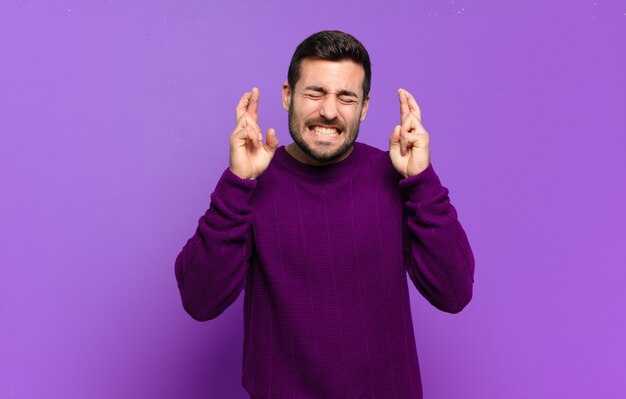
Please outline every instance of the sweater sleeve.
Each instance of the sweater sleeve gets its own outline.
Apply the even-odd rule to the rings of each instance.
[[[237,299],[244,286],[249,260],[252,250],[252,212],[250,200],[256,186],[256,180],[242,180],[227,168],[223,173],[211,197],[210,207],[200,219],[194,235],[187,242],[175,260],[175,273],[184,309],[195,319],[201,321],[213,319],[218,316]]]
[[[456,211],[450,202],[447,188],[443,187],[431,164],[425,170],[418,174],[400,181],[400,187],[404,195],[405,203],[404,239],[405,265],[411,279],[418,290],[432,305],[445,312],[458,313],[468,304],[472,296],[474,268],[474,257],[465,232],[459,222]]]

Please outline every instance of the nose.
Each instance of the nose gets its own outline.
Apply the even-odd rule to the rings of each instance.
[[[324,98],[322,102],[320,111],[320,115],[329,120],[333,120],[333,119],[337,118],[338,114],[337,109],[337,104],[335,96],[327,94]]]

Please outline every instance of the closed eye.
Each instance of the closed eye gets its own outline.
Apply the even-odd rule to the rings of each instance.
[[[349,105],[356,104],[357,102],[357,100],[352,97],[340,96],[339,97],[339,101],[345,104]]]
[[[348,95],[338,95],[338,101],[345,105],[354,105],[359,101],[354,96]],[[308,99],[313,100],[321,100],[328,94],[320,92],[302,92],[303,96]]]
[[[304,93],[304,96],[307,98],[315,100],[322,99],[324,96],[324,94],[320,93]]]

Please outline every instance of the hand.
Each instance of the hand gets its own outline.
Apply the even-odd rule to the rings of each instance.
[[[396,126],[389,140],[390,148],[389,150],[392,163],[396,170],[406,178],[416,175],[426,169],[429,165],[429,136],[421,123],[421,111],[412,95],[407,91],[403,89],[399,89],[398,94],[399,95],[401,118],[401,125]]]
[[[251,92],[244,93],[236,108],[236,126],[230,137],[230,170],[235,174],[242,179],[255,179],[266,170],[278,146],[278,141],[274,129],[271,128],[267,130],[265,144],[262,143],[263,136],[258,124],[258,112],[259,90],[254,87]]]

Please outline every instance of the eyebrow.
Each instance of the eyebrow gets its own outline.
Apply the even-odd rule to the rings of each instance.
[[[354,97],[358,99],[359,98],[357,94],[351,91],[347,90],[344,89],[337,92],[336,91],[337,96],[350,96]],[[322,93],[323,94],[327,94],[328,92],[326,89],[320,86],[308,86],[303,89],[305,90],[310,90]]]

